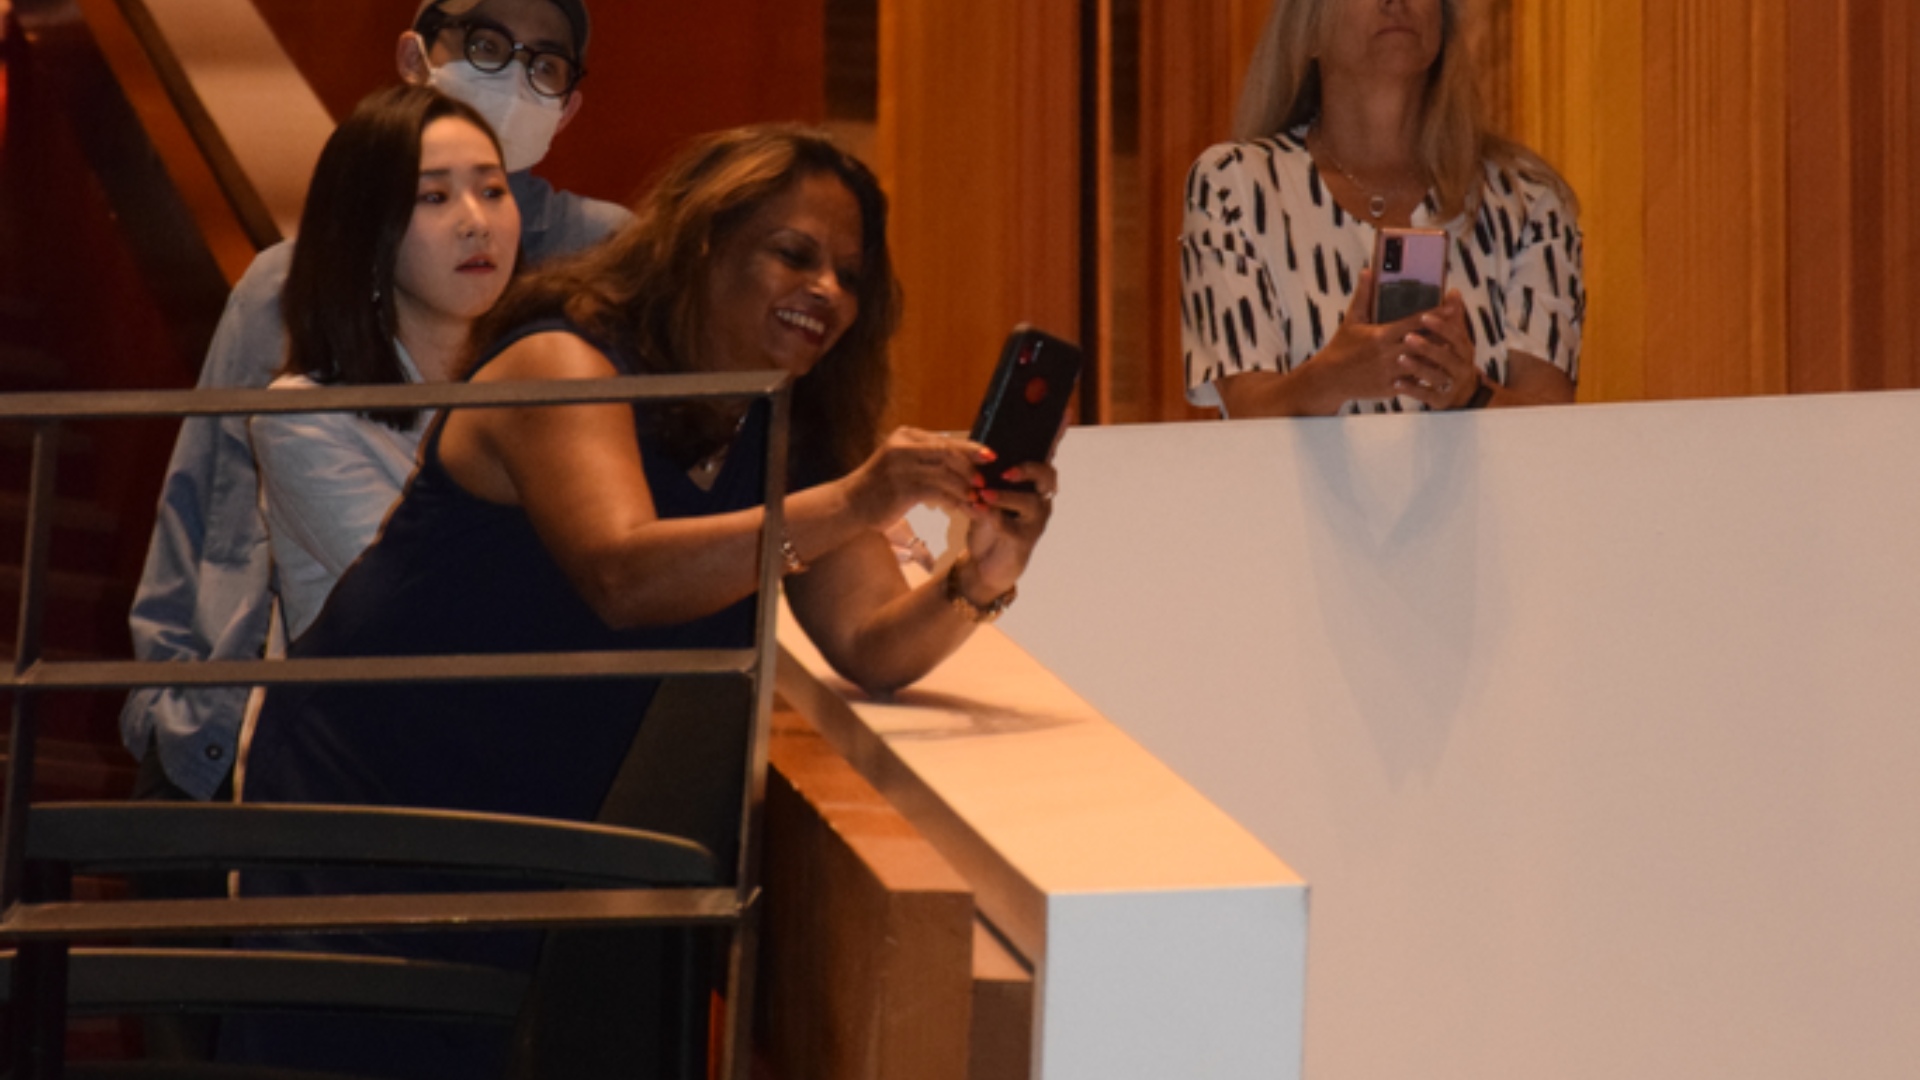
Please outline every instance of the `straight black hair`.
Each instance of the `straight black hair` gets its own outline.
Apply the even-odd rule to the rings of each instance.
[[[304,375],[321,384],[363,385],[400,384],[409,381],[396,348],[395,265],[415,207],[424,131],[435,120],[451,117],[467,120],[499,144],[486,121],[466,105],[427,87],[404,85],[376,92],[361,101],[327,141],[314,170],[282,299],[282,312],[289,338],[285,372]],[[418,410],[391,410],[362,414],[400,431],[418,423]]]

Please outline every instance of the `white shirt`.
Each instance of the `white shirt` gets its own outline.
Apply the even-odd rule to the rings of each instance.
[[[349,412],[303,414],[262,414],[251,419],[250,432],[260,480],[260,497],[289,641],[299,636],[318,615],[341,574],[372,543],[415,468],[418,444],[433,415],[427,411],[412,430],[403,432]],[[304,375],[284,375],[272,381],[272,389],[300,390],[320,385]],[[395,343],[410,382],[420,382],[416,367],[404,347]]]
[[[1301,128],[1269,138],[1216,145],[1202,154],[1189,172],[1181,246],[1183,355],[1190,403],[1220,407],[1215,379],[1249,370],[1284,372],[1310,360],[1340,327],[1362,270],[1370,264],[1377,229],[1345,211],[1323,184]],[[1446,287],[1462,293],[1478,366],[1495,382],[1506,384],[1510,350],[1538,356],[1577,380],[1584,303],[1581,232],[1553,188],[1488,163],[1479,212],[1439,225],[1432,196],[1412,214],[1415,228],[1445,228],[1451,239]],[[1344,413],[1418,410],[1425,407],[1413,398],[1345,402]]]

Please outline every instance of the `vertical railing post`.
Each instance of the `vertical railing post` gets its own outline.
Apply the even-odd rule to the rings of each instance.
[[[27,674],[40,658],[42,647],[42,623],[59,427],[53,422],[41,422],[35,429],[26,522],[27,533],[21,579],[21,594],[13,673],[15,681]],[[7,766],[7,787],[4,819],[0,819],[0,911],[20,900],[25,858],[25,840],[37,738],[37,694],[15,686],[12,704],[12,729]]]
[[[765,503],[759,564],[760,586],[756,611],[756,660],[752,676],[752,716],[735,882],[738,918],[729,937],[727,956],[727,990],[720,1076],[729,1080],[747,1080],[751,1073],[754,976],[757,963],[760,877],[759,841],[774,690],[779,606],[786,563],[781,545],[786,534],[784,514],[790,441],[791,382],[771,394],[766,446]]]
[[[24,1078],[59,1077],[63,1068],[66,948],[62,945],[23,943],[18,947],[12,972],[10,1030],[12,1075]],[[58,439],[58,423],[47,421],[35,426],[13,678],[18,680],[39,661],[42,648],[42,625]],[[37,741],[37,694],[16,686],[12,696],[12,728],[8,754],[6,803],[0,833],[0,912],[9,909],[23,898],[26,868],[26,833]]]

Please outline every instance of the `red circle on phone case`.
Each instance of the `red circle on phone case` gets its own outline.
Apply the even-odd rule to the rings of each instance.
[[[1038,405],[1046,398],[1048,389],[1046,381],[1043,377],[1036,376],[1028,381],[1024,389],[1025,400],[1031,405]]]

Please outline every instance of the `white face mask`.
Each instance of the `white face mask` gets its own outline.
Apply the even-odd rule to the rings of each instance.
[[[463,59],[435,68],[428,63],[428,84],[446,95],[467,104],[485,118],[502,144],[503,166],[509,173],[526,170],[544,158],[564,113],[564,101],[538,95],[528,83],[524,66],[515,60],[496,73],[483,73]],[[422,57],[427,54],[422,42]]]

